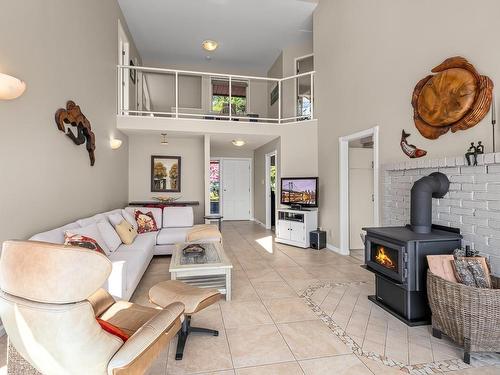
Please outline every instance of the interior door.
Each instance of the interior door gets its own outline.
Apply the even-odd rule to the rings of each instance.
[[[374,226],[373,210],[374,206],[373,199],[373,180],[374,180],[372,163],[373,159],[373,149],[355,148],[351,148],[349,151],[349,200],[350,242],[350,249],[364,249],[364,244],[361,239],[362,227]]]
[[[240,159],[224,159],[222,162],[222,171],[223,189],[222,204],[224,220],[250,220],[250,171],[250,160]]]

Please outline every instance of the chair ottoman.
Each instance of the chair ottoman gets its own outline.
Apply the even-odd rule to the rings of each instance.
[[[178,334],[178,340],[175,360],[182,360],[184,349],[187,338],[190,333],[207,333],[216,336],[220,333],[216,330],[196,327],[192,327],[190,323],[192,315],[217,302],[221,297],[221,293],[216,289],[200,288],[175,280],[168,280],[157,284],[150,289],[149,294],[149,298],[152,303],[163,308],[174,301],[183,303],[185,307],[184,313],[185,317],[182,323],[182,327]]]

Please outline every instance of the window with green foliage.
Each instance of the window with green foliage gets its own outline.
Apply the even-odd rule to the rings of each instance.
[[[272,165],[270,168],[270,177],[271,191],[276,192],[276,166]]]
[[[212,111],[223,114],[229,115],[229,81],[220,79],[212,79]],[[239,115],[247,113],[247,96],[248,82],[244,81],[232,81],[231,88],[231,101],[232,115]]]
[[[210,163],[210,214],[220,214],[220,162],[217,160],[211,160]]]

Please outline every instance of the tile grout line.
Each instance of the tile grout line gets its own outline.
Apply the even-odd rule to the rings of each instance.
[[[288,343],[285,339],[277,324],[268,309],[259,293],[256,292],[260,302],[263,306],[270,318],[273,323],[275,328],[290,352],[296,363],[298,364],[298,361],[295,355],[290,347]],[[249,281],[252,285],[253,288],[253,286],[252,282],[248,276],[246,270],[244,270],[245,274],[249,280]],[[279,363],[284,363],[282,362],[276,362]],[[245,239],[247,242],[249,241]]]

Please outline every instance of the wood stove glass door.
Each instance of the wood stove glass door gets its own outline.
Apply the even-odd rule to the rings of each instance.
[[[391,246],[383,241],[368,239],[367,243],[368,249],[367,265],[378,273],[396,280],[400,282],[404,281],[403,269],[404,265],[402,260],[404,247],[395,246]]]

